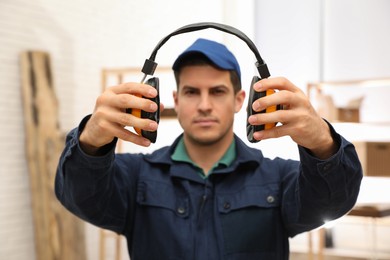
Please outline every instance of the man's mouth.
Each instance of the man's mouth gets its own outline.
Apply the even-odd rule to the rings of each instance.
[[[195,124],[199,125],[203,127],[207,127],[215,124],[218,122],[216,119],[210,118],[199,118],[194,120],[194,124]]]

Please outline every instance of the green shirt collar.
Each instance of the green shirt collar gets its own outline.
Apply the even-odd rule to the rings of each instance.
[[[194,163],[188,155],[184,142],[183,138],[181,138],[178,143],[172,155],[171,154],[171,159],[175,161],[184,162],[190,163],[198,169],[200,174],[203,178],[207,178],[207,176],[213,172],[213,170],[219,167],[228,167],[233,162],[236,157],[236,148],[235,150],[236,145],[234,139],[227,150],[223,156],[213,167],[207,175],[204,174],[201,168]]]

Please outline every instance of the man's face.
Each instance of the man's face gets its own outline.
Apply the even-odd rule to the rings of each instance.
[[[198,66],[187,66],[182,69],[180,74],[178,91],[174,93],[175,109],[180,123],[184,131],[184,136],[190,141],[205,145],[213,144],[222,140],[231,141],[233,134],[233,126],[234,114],[241,109],[245,96],[244,91],[240,91],[236,94],[234,94],[233,86],[230,79],[230,74],[228,71],[218,70],[209,65],[202,65]]]

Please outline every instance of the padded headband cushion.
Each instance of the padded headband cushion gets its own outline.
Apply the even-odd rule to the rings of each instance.
[[[197,40],[182,53],[178,57],[172,66],[173,70],[179,70],[181,60],[189,54],[194,53],[200,53],[206,56],[213,63],[219,68],[225,70],[233,70],[237,72],[239,78],[241,78],[241,74],[239,65],[234,55],[228,50],[226,46],[217,42],[201,38]]]

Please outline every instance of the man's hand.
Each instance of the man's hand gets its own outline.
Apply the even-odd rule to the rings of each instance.
[[[256,140],[261,140],[280,137],[288,135],[298,144],[308,149],[317,157],[321,159],[327,159],[336,152],[337,146],[331,135],[328,124],[320,117],[311,104],[307,96],[300,89],[284,78],[268,78],[260,81],[253,85],[255,91],[264,91],[268,89],[280,90],[274,94],[255,100],[252,105],[253,109],[258,112],[263,110],[270,106],[277,105],[281,105],[283,109],[268,113],[261,113],[253,115],[248,118],[248,122],[253,125],[260,125],[268,123],[280,122],[282,124],[273,128],[257,132],[253,135]]]
[[[142,119],[126,112],[126,108],[140,109],[149,112],[156,112],[158,108],[156,103],[148,99],[140,97],[141,96],[152,98],[156,97],[157,93],[156,89],[146,84],[134,83],[126,83],[108,88],[97,98],[94,111],[86,125],[80,136],[80,144],[83,150],[87,153],[93,155],[103,146],[113,141],[114,137],[143,146],[149,146],[151,141],[125,128],[129,126],[149,131],[156,131],[158,126],[155,121],[148,119]]]

